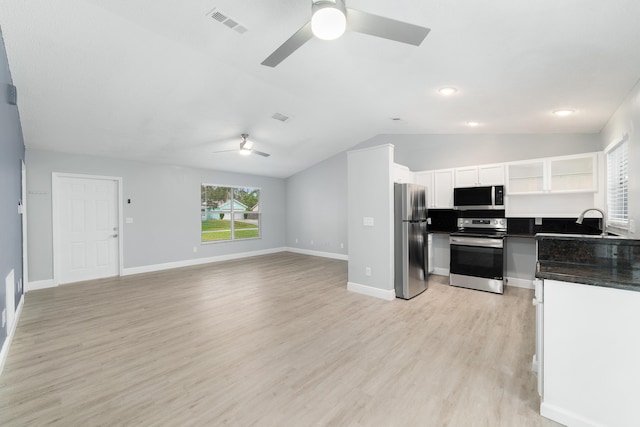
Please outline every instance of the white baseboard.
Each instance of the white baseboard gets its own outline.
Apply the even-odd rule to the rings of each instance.
[[[24,292],[26,293],[30,291],[55,287],[59,286],[58,285],[53,279],[47,279],[45,280],[35,281],[26,283],[24,287]]]
[[[136,267],[128,268],[123,269],[123,276],[153,272],[176,268],[192,266],[230,260],[245,258],[249,257],[276,253],[286,251],[288,248],[281,247],[271,249],[256,251],[238,253],[202,258],[193,259],[174,262]]]
[[[540,406],[540,414],[544,417],[550,419],[566,426],[587,427],[604,427],[603,425],[585,418],[575,413],[547,403],[543,401]]]
[[[533,280],[514,278],[507,277],[506,279],[507,279],[506,285],[509,286],[522,288],[529,289],[535,289],[534,283]]]
[[[23,294],[14,315],[14,321],[12,326],[4,342],[0,351],[0,376],[3,370],[6,359],[8,355],[10,346],[19,322],[20,317],[22,309],[24,304],[24,300],[25,296]]]
[[[371,296],[385,300],[390,301],[396,299],[395,290],[386,290],[351,282],[348,282],[347,286],[347,290],[353,292],[366,295]]]
[[[535,353],[532,357],[531,371],[534,373],[539,374],[539,365],[538,361],[537,356]]]
[[[286,251],[302,254],[323,257],[328,258],[348,261],[348,255],[328,252],[317,251],[298,248],[288,247],[284,249],[288,250]]]
[[[449,276],[450,272],[449,273],[449,269],[444,268],[434,267],[434,270],[432,274],[444,276]]]

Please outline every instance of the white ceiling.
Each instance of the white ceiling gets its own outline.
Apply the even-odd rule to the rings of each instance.
[[[3,0],[0,4],[0,21],[17,90],[26,147],[285,177],[378,134],[486,133],[598,133],[640,77],[640,0],[490,0],[347,0],[348,7],[432,28],[430,33],[419,48],[352,32],[335,41],[311,40],[274,69],[259,64],[310,18],[311,0],[82,0]],[[273,154],[270,158],[211,152],[237,148],[241,133],[249,133],[256,149]],[[243,35],[204,15],[214,8],[248,28]],[[436,90],[449,84],[459,88],[457,95],[444,99]],[[550,111],[568,107],[578,111],[573,117],[555,118]],[[285,124],[270,118],[276,111],[292,117]],[[477,129],[464,125],[471,119],[482,123]]]

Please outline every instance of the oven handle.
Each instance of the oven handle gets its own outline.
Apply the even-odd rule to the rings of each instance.
[[[459,237],[450,237],[450,244],[452,245],[471,246],[480,247],[499,248],[503,248],[504,244],[503,239],[487,238],[460,237]]]

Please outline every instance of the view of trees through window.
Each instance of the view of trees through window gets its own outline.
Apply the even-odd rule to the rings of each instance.
[[[201,242],[223,241],[228,240],[256,238],[260,237],[260,209],[259,205],[260,189],[247,187],[232,187],[202,184],[201,189]]]

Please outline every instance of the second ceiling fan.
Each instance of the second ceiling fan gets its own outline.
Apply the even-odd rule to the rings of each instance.
[[[327,40],[336,39],[344,33],[345,29],[418,46],[428,34],[431,29],[420,26],[375,15],[355,9],[346,8],[344,0],[312,0],[312,18],[260,64],[271,67],[276,66],[314,36]]]

